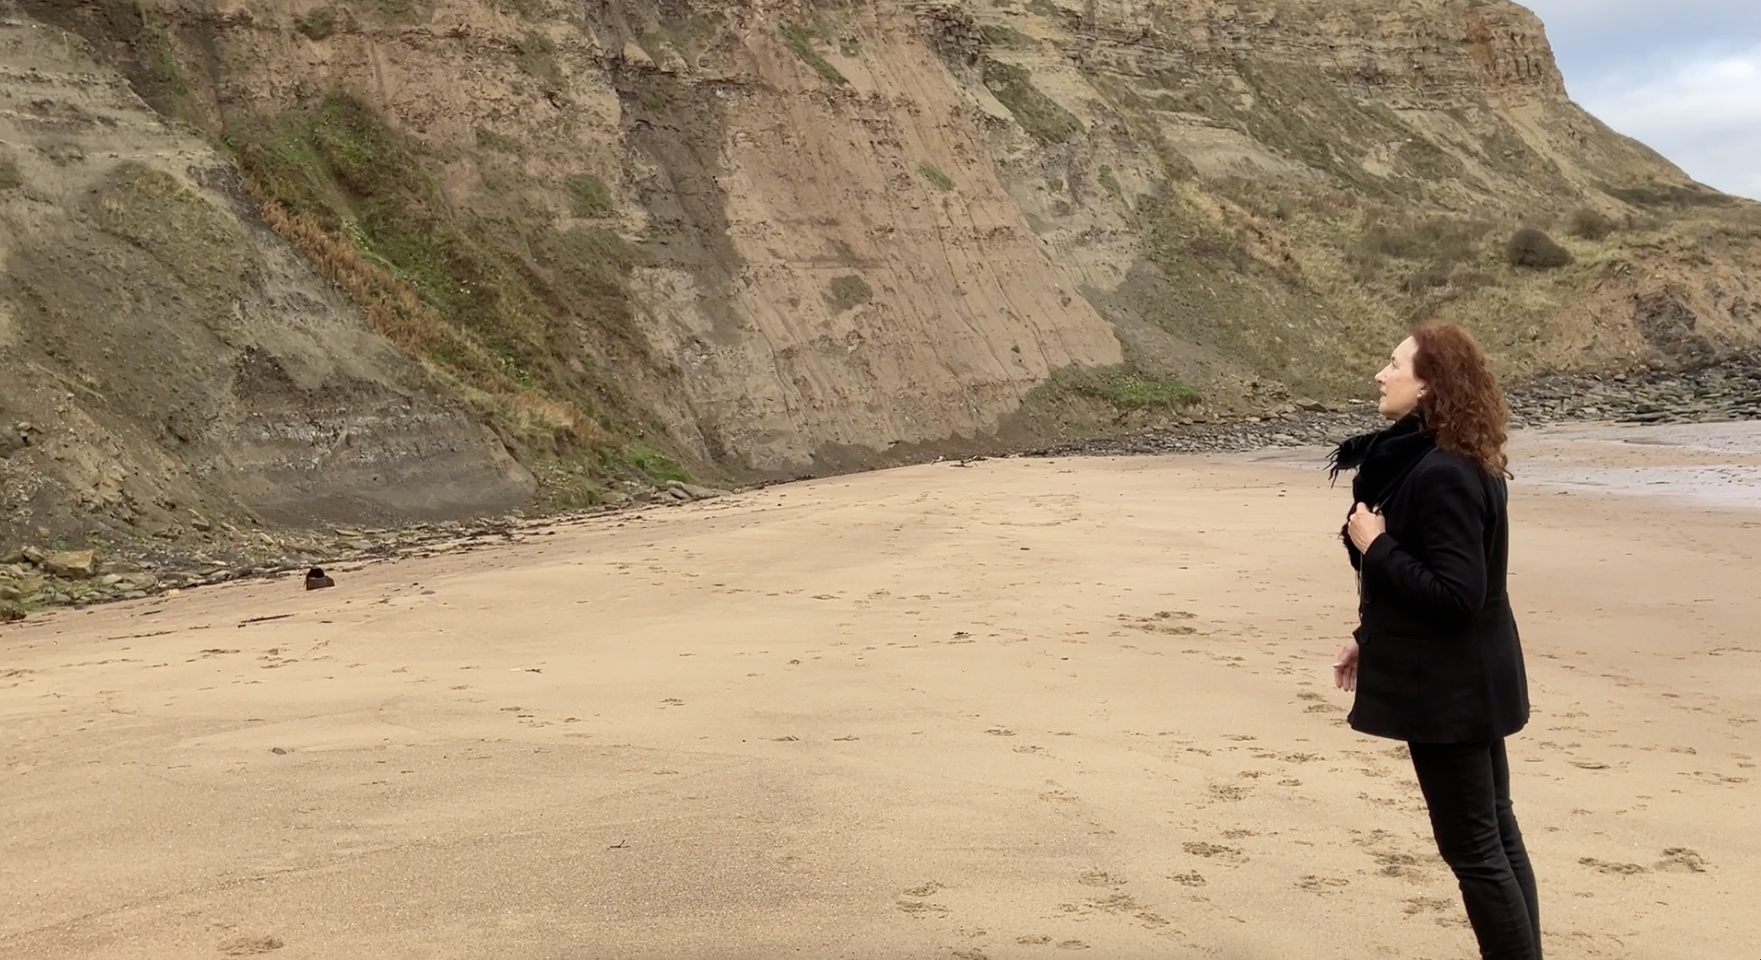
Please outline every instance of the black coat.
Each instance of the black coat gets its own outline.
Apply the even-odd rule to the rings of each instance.
[[[1530,717],[1527,682],[1518,633],[1506,589],[1508,545],[1507,489],[1503,478],[1489,475],[1469,458],[1437,448],[1413,433],[1409,423],[1406,462],[1396,462],[1387,488],[1367,493],[1362,482],[1374,478],[1374,462],[1360,469],[1353,495],[1380,506],[1388,528],[1362,555],[1348,542],[1347,548],[1360,577],[1359,671],[1355,705],[1347,720],[1359,732],[1413,742],[1485,742],[1520,731]]]

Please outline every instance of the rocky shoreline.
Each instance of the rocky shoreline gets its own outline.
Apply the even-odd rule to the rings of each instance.
[[[1606,375],[1564,375],[1543,377],[1510,386],[1506,391],[1513,428],[1520,429],[1575,422],[1604,422],[1661,424],[1761,420],[1761,359],[1744,358],[1692,371],[1640,370]],[[1237,453],[1269,448],[1332,445],[1351,435],[1378,429],[1383,423],[1368,400],[1335,405],[1286,403],[1265,416],[1160,428],[1130,435],[1071,442],[1029,451],[1032,456],[1107,456],[1182,453]]]
[[[726,491],[674,481],[652,490],[638,491],[624,504],[581,513],[533,518],[519,514],[382,528],[348,527],[274,533],[240,530],[224,523],[212,547],[194,550],[186,545],[129,544],[111,551],[90,549],[52,552],[33,546],[16,548],[0,558],[0,622],[21,619],[33,609],[139,599],[240,580],[286,578],[297,584],[313,566],[334,574],[350,572],[366,562],[430,556],[524,541],[558,522],[582,515],[628,513],[722,496]]]
[[[275,533],[229,529],[207,550],[167,545],[127,545],[112,551],[51,551],[33,546],[15,548],[0,558],[0,620],[20,619],[33,609],[142,598],[238,580],[284,578],[294,582],[313,565],[344,573],[366,562],[470,550],[542,536],[546,527],[583,513],[532,519],[518,515],[375,529],[337,529]],[[1636,370],[1620,374],[1544,376],[1507,389],[1515,428],[1574,422],[1681,423],[1761,419],[1761,361],[1746,358],[1692,371]],[[1331,445],[1346,437],[1378,428],[1381,422],[1367,401],[1338,404],[1283,403],[1261,416],[1204,422],[1196,420],[1127,435],[1081,440],[1022,452],[1022,456],[1047,457],[1147,455],[1247,452],[1260,449]],[[595,514],[626,514],[713,497],[724,491],[676,482],[638,495],[627,504],[595,510]]]

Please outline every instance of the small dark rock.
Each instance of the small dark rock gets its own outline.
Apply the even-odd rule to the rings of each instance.
[[[333,578],[325,574],[324,570],[317,567],[309,569],[304,579],[305,589],[310,590],[333,587],[335,584]]]

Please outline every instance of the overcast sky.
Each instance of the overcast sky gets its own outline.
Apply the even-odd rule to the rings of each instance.
[[[1519,0],[1542,17],[1572,98],[1609,125],[1652,146],[1698,180],[1725,191],[1761,199],[1761,0]]]

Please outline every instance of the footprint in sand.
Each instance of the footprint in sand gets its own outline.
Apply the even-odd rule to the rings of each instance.
[[[1424,880],[1421,860],[1416,855],[1400,852],[1384,852],[1374,854],[1381,875],[1391,877],[1404,877],[1416,880]]]
[[[1198,887],[1206,885],[1207,881],[1200,873],[1194,872],[1189,872],[1185,873],[1169,875],[1168,879],[1185,886],[1192,887]]]
[[[1325,894],[1334,892],[1349,885],[1349,880],[1342,878],[1322,877],[1314,875],[1305,875],[1297,880],[1295,885],[1300,889],[1309,892],[1319,894]]]
[[[1145,632],[1169,635],[1191,635],[1197,631],[1194,627],[1178,621],[1195,619],[1195,615],[1185,611],[1161,611],[1147,617],[1119,614],[1115,617],[1128,628]]]
[[[1087,871],[1079,875],[1078,879],[1080,883],[1090,886],[1107,887],[1123,885],[1126,881],[1115,877],[1104,871]]]
[[[1695,873],[1706,873],[1706,864],[1702,856],[1692,849],[1679,847],[1673,847],[1663,850],[1663,859],[1656,863],[1655,869],[1666,872]]]
[[[1191,855],[1231,863],[1238,863],[1245,860],[1242,850],[1237,847],[1232,847],[1204,842],[1187,842],[1182,845],[1185,852]]]
[[[1404,900],[1405,906],[1404,912],[1408,915],[1416,915],[1422,913],[1444,913],[1450,911],[1455,905],[1454,901],[1436,897],[1417,896]]]
[[[1591,857],[1583,857],[1577,862],[1581,865],[1589,867],[1601,873],[1612,875],[1627,876],[1643,874],[1649,872],[1647,868],[1638,864],[1610,862]]]
[[[1098,912],[1112,914],[1129,913],[1139,908],[1133,897],[1125,893],[1116,893],[1103,898],[1092,898],[1084,901],[1080,904],[1072,903],[1059,904],[1059,909],[1064,913],[1076,915],[1086,915]]]
[[[263,954],[281,949],[284,945],[281,940],[273,936],[241,936],[224,941],[217,946],[221,954],[231,957],[239,957]]]
[[[1245,787],[1239,785],[1213,783],[1208,785],[1208,792],[1214,797],[1221,800],[1232,802],[1240,801],[1246,797],[1250,791]]]

